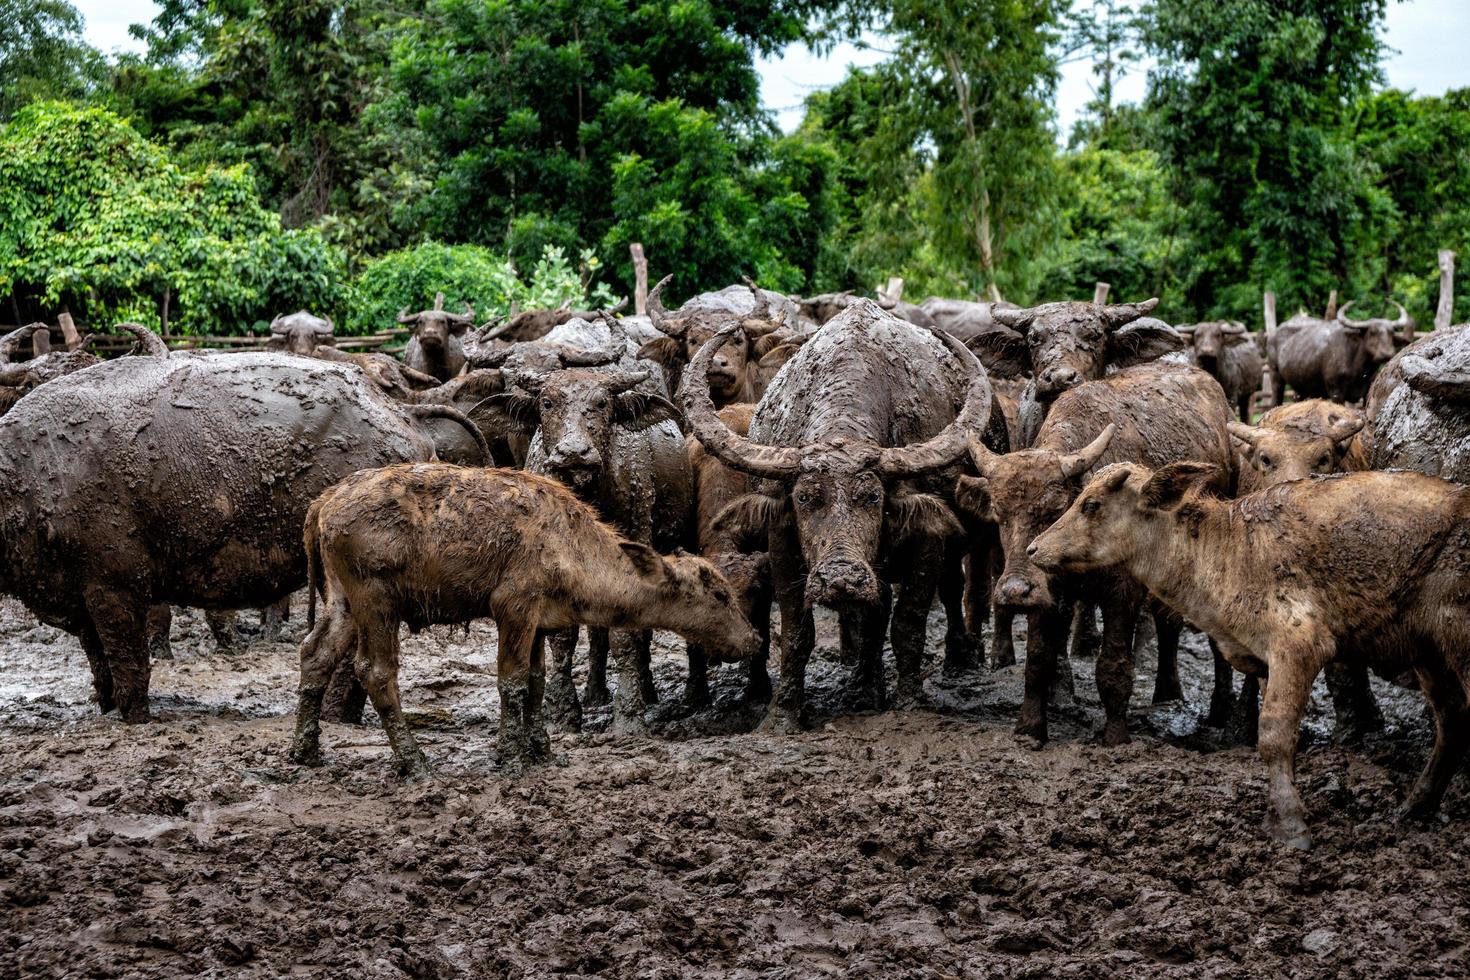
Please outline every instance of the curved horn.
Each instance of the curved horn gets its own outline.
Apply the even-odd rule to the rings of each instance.
[[[755,319],[770,320],[769,298],[750,277],[743,276],[742,280],[750,291],[754,299],[754,305],[752,309],[746,316]]]
[[[475,317],[475,311],[471,304],[464,302],[465,313],[461,314],[446,314],[449,319],[458,323],[469,324],[473,324]]]
[[[610,314],[616,314],[620,313],[627,308],[629,301],[629,297],[623,296],[617,303],[610,307],[606,307],[603,311]]]
[[[405,306],[397,315],[396,319],[398,323],[406,325],[414,323],[418,320],[420,314],[409,314],[409,307]]]
[[[1159,302],[1158,298],[1154,297],[1139,303],[1117,304],[1109,304],[1101,308],[1101,314],[1105,324],[1112,329],[1119,328],[1152,312],[1157,306]]]
[[[152,357],[169,357],[170,350],[158,334],[139,324],[129,322],[116,324],[115,329],[129,333],[135,338],[143,354]]]
[[[278,314],[271,322],[269,326],[269,332],[274,335],[284,335],[285,331],[283,325],[284,316]]]
[[[1059,460],[1064,477],[1070,479],[1080,475],[1093,467],[1106,451],[1116,432],[1117,426],[1110,422],[1093,441],[1079,451],[1061,456]]]
[[[1400,328],[1408,325],[1411,321],[1407,311],[1403,305],[1396,301],[1391,301],[1399,312],[1399,316],[1394,322],[1393,326]]]
[[[31,382],[31,372],[25,364],[6,366],[0,370],[0,386],[9,387],[24,387]]]
[[[566,351],[561,354],[561,362],[566,367],[594,367],[617,363],[626,354],[628,347],[627,336],[621,323],[617,318],[610,316],[603,316],[609,330],[609,343],[583,351]]]
[[[1222,327],[1222,332],[1232,335],[1244,335],[1248,330],[1244,324],[1238,321],[1231,321],[1226,323]]]
[[[647,381],[651,376],[651,370],[643,370],[620,375],[608,385],[609,392],[615,395],[630,391]]]
[[[483,344],[498,337],[509,328],[513,320],[508,318],[495,318],[475,330],[467,331],[461,341],[462,349],[467,361],[477,367],[486,366],[498,366],[499,362],[487,363],[498,354],[503,361],[504,352],[510,350],[506,347],[500,351],[489,351],[484,349]]]
[[[895,479],[904,479],[929,473],[952,465],[965,453],[973,434],[983,432],[988,424],[992,407],[992,392],[986,371],[974,353],[946,331],[932,326],[931,331],[970,372],[970,383],[964,405],[954,420],[938,434],[922,443],[899,447],[885,447],[879,451],[878,469],[883,476]]]
[[[1365,329],[1370,325],[1370,321],[1354,320],[1346,316],[1347,310],[1354,305],[1355,299],[1344,304],[1339,308],[1335,319],[1341,324],[1348,327],[1359,329]]]
[[[486,466],[494,466],[493,456],[485,436],[468,416],[453,406],[436,404],[407,404],[402,406],[405,412],[418,419],[439,418],[450,420],[461,426],[476,444]]]
[[[721,330],[700,348],[684,370],[679,393],[679,399],[691,431],[708,453],[729,467],[756,477],[771,479],[788,479],[798,474],[804,451],[801,447],[781,447],[762,445],[736,433],[717,415],[709,393],[707,372],[713,355],[728,342],[740,326],[730,325]]]
[[[994,462],[999,459],[999,455],[990,450],[981,440],[972,436],[969,441],[968,448],[972,462],[981,476],[990,477]]]
[[[335,324],[330,316],[323,316],[321,319],[327,324],[327,333],[331,334],[335,332]]]
[[[484,342],[496,339],[509,330],[513,323],[513,318],[507,317],[497,317],[480,326],[472,335],[479,344]]]
[[[1179,325],[1174,328],[1177,332],[1186,337],[1192,337],[1196,331],[1198,324],[1189,324],[1185,325]]]
[[[661,299],[662,290],[672,279],[672,274],[661,279],[650,292],[647,298],[646,307],[653,326],[661,332],[677,339],[682,339],[686,329],[682,326],[676,328],[669,322],[670,314],[663,305]]]
[[[11,357],[18,353],[21,343],[32,335],[38,325],[34,323],[16,329],[0,338],[0,364],[9,363]]]
[[[1253,447],[1258,446],[1262,433],[1258,428],[1247,424],[1235,421],[1228,421],[1227,428],[1231,436]]]

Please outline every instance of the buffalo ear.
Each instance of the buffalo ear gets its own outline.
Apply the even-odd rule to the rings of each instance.
[[[778,344],[760,356],[758,363],[759,367],[764,370],[778,369],[797,352],[804,341],[792,341],[788,340]]]
[[[1145,484],[1141,491],[1142,500],[1146,506],[1159,509],[1168,509],[1178,504],[1190,490],[1205,481],[1219,475],[1217,466],[1193,461],[1184,461],[1169,464],[1156,471]]]
[[[613,422],[631,431],[641,431],[664,421],[673,421],[679,424],[682,430],[684,422],[683,416],[677,407],[664,396],[637,391],[631,391],[618,395],[614,401]]]
[[[637,352],[637,358],[654,362],[669,371],[681,371],[688,360],[685,344],[674,337],[659,337],[644,344]]]
[[[643,578],[662,579],[669,575],[668,567],[664,558],[650,546],[638,542],[622,541],[620,546],[624,554],[632,563],[636,572]]]
[[[957,480],[954,490],[954,497],[957,507],[981,521],[994,522],[991,504],[989,481],[984,477],[974,477],[961,475]]]
[[[536,398],[517,392],[509,392],[491,396],[478,403],[466,414],[483,428],[506,436],[517,435],[530,438],[540,425],[539,403]]]
[[[719,511],[711,521],[711,529],[717,534],[728,534],[739,548],[764,549],[767,543],[769,529],[784,522],[790,515],[790,499],[784,494],[778,497],[760,493],[749,493],[736,498]]]
[[[758,362],[762,362],[766,356],[783,347],[789,346],[793,353],[802,341],[780,336],[775,333],[766,333],[755,338],[752,345],[752,358]],[[785,363],[783,358],[780,363]],[[789,352],[786,357],[790,356]]]
[[[936,540],[962,536],[964,532],[950,507],[940,497],[925,493],[909,493],[888,498],[885,525],[889,534],[897,541],[920,537]]]
[[[1159,321],[1144,323],[1135,323],[1108,334],[1107,360],[1110,365],[1121,368],[1149,362],[1169,353],[1181,350],[1185,347],[1184,338],[1176,331]]]
[[[1032,371],[1029,350],[1024,336],[1007,327],[984,332],[970,339],[966,344],[976,355],[991,376],[1006,378],[1018,378]]]

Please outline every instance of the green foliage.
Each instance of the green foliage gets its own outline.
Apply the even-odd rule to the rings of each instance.
[[[106,80],[106,65],[100,54],[81,40],[82,18],[76,9],[64,0],[0,0],[0,121],[6,120],[25,104],[35,100],[81,98],[96,90]]]
[[[426,242],[414,247],[392,252],[368,263],[356,280],[348,320],[339,328],[348,333],[373,333],[396,326],[395,315],[406,307],[412,311],[431,308],[436,292],[445,293],[445,309],[459,310],[468,302],[482,320],[507,313],[514,302],[520,309],[557,308],[568,302],[575,305],[611,306],[616,300],[603,283],[588,290],[588,278],[598,271],[600,263],[589,251],[581,253],[581,269],[573,268],[562,250],[549,245],[523,280],[510,259],[481,246]]]
[[[185,169],[107,110],[54,103],[34,103],[21,110],[0,133],[0,211],[8,216],[0,230],[0,296],[8,296],[17,319],[49,317],[65,305],[80,319],[101,326],[127,317],[159,326],[166,314],[170,331],[198,333],[240,333],[286,309],[338,310],[343,301],[342,256],[313,231],[282,231],[278,217],[260,207],[249,170],[244,166]]]

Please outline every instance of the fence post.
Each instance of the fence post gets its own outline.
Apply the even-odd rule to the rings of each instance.
[[[1092,301],[1094,305],[1101,305],[1106,303],[1110,290],[1110,283],[1099,281],[1095,283],[1094,297]]]
[[[1439,295],[1434,321],[1434,330],[1443,330],[1450,326],[1453,315],[1453,289],[1455,252],[1448,249],[1438,251],[1438,267],[1440,272]]]
[[[647,262],[641,243],[630,243],[630,251],[634,267],[635,279],[634,310],[637,315],[646,315],[647,309],[648,283],[648,271]]]

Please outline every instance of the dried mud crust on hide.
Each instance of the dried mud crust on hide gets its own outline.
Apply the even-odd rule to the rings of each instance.
[[[1324,976],[1441,975],[1463,970],[1470,927],[1470,791],[1463,776],[1450,787],[1441,823],[1395,827],[1390,818],[1430,746],[1419,695],[1374,682],[1391,730],[1356,753],[1330,745],[1330,701],[1315,694],[1298,776],[1318,840],[1306,856],[1272,846],[1261,837],[1265,773],[1251,750],[1211,751],[1194,718],[1209,694],[1209,650],[1189,633],[1179,662],[1190,707],[1147,705],[1152,652],[1138,656],[1132,745],[1104,750],[1090,739],[1101,719],[1090,661],[1074,660],[1078,706],[1057,711],[1049,747],[1032,752],[1009,734],[1021,696],[1021,666],[938,685],[943,616],[933,614],[925,669],[939,710],[845,716],[835,623],[823,617],[807,681],[812,730],[778,737],[749,733],[757,718],[739,711],[743,664],[713,671],[713,712],[658,722],[652,737],[553,736],[566,762],[512,782],[496,775],[495,630],[487,623],[404,636],[403,697],[439,778],[410,786],[397,780],[381,727],[326,725],[321,770],[288,764],[301,619],[289,621],[285,640],[218,655],[200,613],[175,616],[172,661],[154,664],[154,722],[132,726],[96,716],[81,645],[4,600],[0,618],[0,976],[742,977],[883,976]],[[653,667],[666,704],[675,702],[685,674],[681,645],[658,633]],[[605,710],[589,713],[589,730],[607,725]]]

